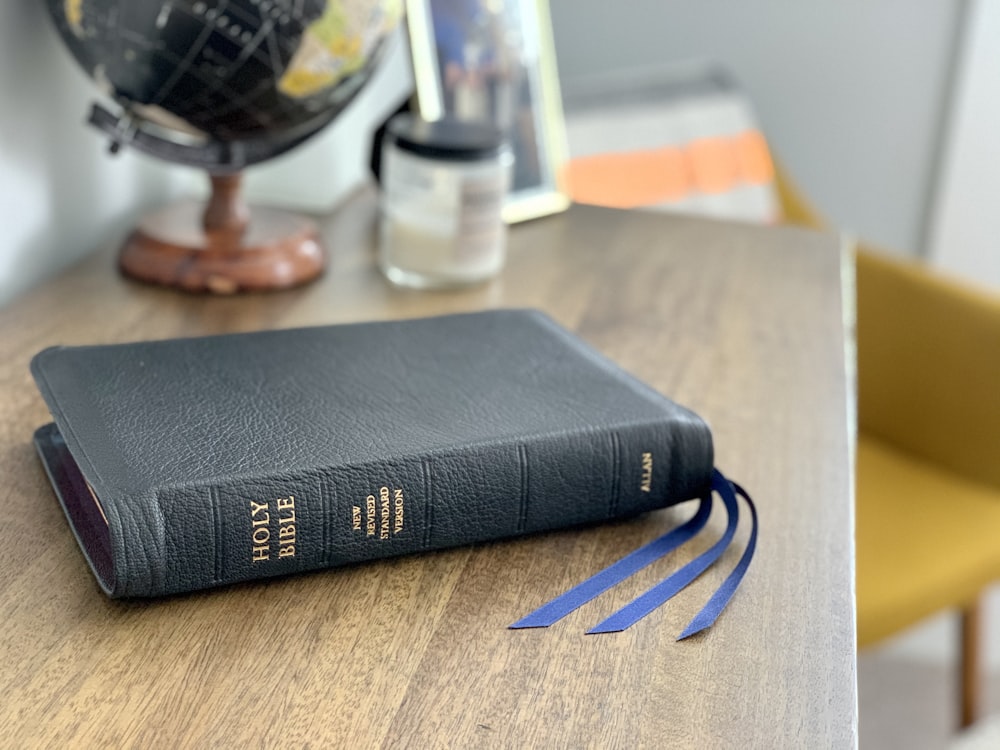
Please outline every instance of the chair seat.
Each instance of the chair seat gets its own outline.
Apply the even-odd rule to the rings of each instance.
[[[857,455],[857,530],[858,634],[860,647],[868,645],[945,608],[963,606],[974,601],[981,590],[1000,577],[1000,489],[973,482],[897,450],[864,434],[859,436]]]

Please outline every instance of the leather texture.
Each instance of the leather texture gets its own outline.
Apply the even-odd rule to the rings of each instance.
[[[114,569],[111,596],[158,595],[629,516],[703,495],[710,486],[713,456],[710,428],[700,418],[637,380],[539,311],[501,310],[414,320],[367,323],[104,346],[47,349],[34,357],[31,370],[83,479],[93,487],[107,518]]]

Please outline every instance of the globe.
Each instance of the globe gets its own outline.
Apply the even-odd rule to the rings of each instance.
[[[118,264],[124,274],[140,280],[193,291],[225,293],[283,288],[307,282],[319,275],[325,265],[316,225],[300,216],[256,206],[251,212],[240,197],[240,169],[283,153],[318,132],[344,109],[370,77],[402,15],[402,0],[47,0],[47,5],[60,37],[78,63],[117,106],[111,111],[99,104],[93,108],[89,121],[111,136],[113,152],[123,145],[169,161],[205,168],[212,179],[212,195],[206,207],[187,201],[145,217],[123,245]]]
[[[233,169],[277,155],[303,141],[334,119],[367,81],[386,44],[386,39],[401,17],[401,0],[128,0],[48,0],[48,6],[62,40],[85,71],[123,109],[120,117],[98,107],[91,119],[118,139],[171,161],[191,163],[221,170]]]

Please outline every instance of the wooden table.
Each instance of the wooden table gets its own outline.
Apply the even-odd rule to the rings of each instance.
[[[701,747],[840,748],[857,744],[853,541],[852,398],[843,286],[844,262],[837,238],[790,229],[766,229],[580,206],[512,230],[509,266],[500,279],[475,289],[443,294],[391,289],[373,268],[373,197],[362,192],[326,223],[333,265],[323,280],[300,291],[232,298],[194,298],[125,281],[113,271],[111,252],[99,254],[0,310],[0,501],[0,557],[3,636],[0,640],[0,744],[7,746],[97,747],[690,748]],[[760,505],[761,527],[757,556],[730,607],[710,632],[680,643],[673,640],[736,562],[748,534],[743,524],[724,560],[670,603],[624,633],[589,637],[583,631],[711,544],[723,525],[716,511],[701,538],[547,630],[510,631],[507,624],[690,515],[690,509],[672,509],[623,523],[382,562],[156,601],[111,602],[98,591],[33,451],[31,433],[49,417],[28,373],[29,358],[43,347],[414,316],[499,306],[541,307],[643,380],[705,416],[713,426],[719,466],[750,489]]]

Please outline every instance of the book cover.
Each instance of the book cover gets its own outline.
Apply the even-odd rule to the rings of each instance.
[[[404,321],[379,322],[88,347],[55,347],[37,354],[31,370],[55,421],[36,432],[36,446],[76,536],[103,590],[111,596],[154,596],[626,517],[705,495],[712,482],[713,451],[710,430],[702,419],[645,385],[537,310],[501,310]]]

